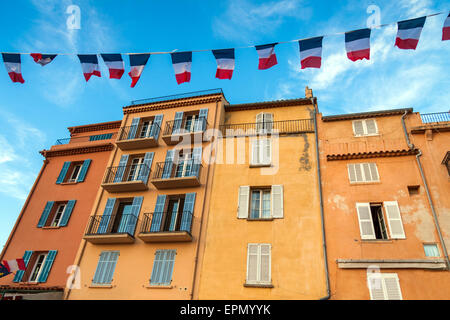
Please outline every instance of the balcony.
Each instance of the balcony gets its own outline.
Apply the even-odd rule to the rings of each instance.
[[[119,215],[98,215],[90,217],[87,229],[83,238],[87,241],[94,244],[109,244],[128,243],[132,243],[135,241],[134,234],[136,225],[138,221],[137,217],[131,214],[123,214]]]
[[[55,145],[59,145],[78,144],[90,142],[107,140],[112,139],[116,137],[117,133],[109,133],[107,134],[103,134],[87,136],[71,137],[72,138],[57,139]]]
[[[423,124],[428,123],[448,122],[450,122],[450,111],[445,112],[432,113],[424,114],[420,114],[421,119]]]
[[[137,191],[141,191],[148,190],[147,181],[148,183],[148,177],[150,173],[150,168],[145,164],[140,164],[138,165],[130,165],[124,166],[108,167],[105,174],[104,179],[101,185],[106,191],[113,193],[122,192]]]
[[[193,159],[190,160],[174,162],[170,161],[156,163],[156,166],[154,174],[152,177],[151,182],[155,187],[159,189],[180,188],[195,187],[200,185],[200,173],[202,165]]]
[[[120,128],[116,142],[116,145],[122,150],[142,149],[154,147],[158,146],[158,138],[160,131],[160,126],[155,121],[150,125],[143,123],[137,125],[129,126]]]
[[[290,134],[299,133],[314,132],[314,119],[299,119],[297,120],[290,120],[267,122],[253,123],[230,124],[222,125],[219,127],[224,137],[241,136],[246,136],[263,135],[275,133],[280,134]]]
[[[192,212],[188,211],[185,211],[179,214],[174,215],[167,212],[157,212],[144,214],[144,219],[138,237],[145,242],[187,242],[192,241],[191,229],[192,225]]]
[[[179,120],[167,121],[165,127],[162,138],[167,145],[175,145],[183,141],[185,144],[189,144],[193,142],[201,142],[203,139],[203,132],[206,130],[207,124],[206,118],[202,117],[193,120],[189,120],[185,118]]]

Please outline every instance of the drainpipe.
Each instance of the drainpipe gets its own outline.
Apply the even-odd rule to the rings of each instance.
[[[450,266],[449,256],[444,242],[439,223],[438,219],[431,196],[429,190],[426,180],[425,176],[420,160],[422,153],[420,149],[416,149],[418,150],[418,154],[416,155],[416,159],[425,189],[429,204],[431,208],[432,213],[442,249],[443,249],[447,270],[449,270]],[[405,111],[401,118],[403,128],[407,144],[410,150],[414,149],[414,145],[410,141],[407,131],[405,123],[405,118],[408,112],[409,111]]]
[[[315,110],[314,117],[315,138],[316,146],[317,170],[318,185],[320,204],[321,222],[322,230],[322,234],[323,250],[325,269],[326,279],[327,295],[318,300],[327,300],[331,297],[330,291],[329,274],[328,267],[327,254],[326,241],[324,219],[324,210],[323,199],[321,171],[320,167],[319,148],[318,133],[317,124],[318,106],[315,104],[313,96],[311,100],[313,106]]]

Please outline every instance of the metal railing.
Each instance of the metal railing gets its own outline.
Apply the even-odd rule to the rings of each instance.
[[[215,89],[204,90],[198,91],[185,93],[172,95],[163,96],[151,98],[135,100],[131,101],[132,106],[133,105],[150,103],[159,102],[174,100],[185,98],[190,98],[198,96],[210,95],[215,94],[222,94],[223,96],[223,92],[221,88],[217,88]]]
[[[180,231],[184,231],[191,232],[192,222],[192,211],[184,211],[175,215],[171,214],[171,212],[162,212],[144,213],[143,220],[141,226],[140,233],[172,232]]]
[[[97,215],[89,217],[89,222],[86,230],[85,235],[113,234],[120,234],[127,233],[132,236],[134,236],[135,230],[138,220],[137,216],[130,214],[116,214],[114,215]]]
[[[166,123],[163,135],[167,136],[175,134],[180,134],[197,132],[201,132],[205,131],[208,124],[205,117],[200,117],[193,120],[188,121],[187,118],[180,119],[178,120],[166,121]]]
[[[231,124],[222,125],[219,127],[221,131],[223,136],[244,136],[251,135],[268,134],[275,133],[282,134],[291,133],[314,132],[314,119],[299,119],[297,120],[290,120],[267,122],[253,123]]]
[[[434,113],[420,114],[421,119],[423,123],[443,122],[447,122],[450,121],[450,111],[446,111],[448,112],[440,112]]]
[[[194,159],[188,160],[170,161],[160,162],[156,163],[154,173],[151,179],[169,179],[173,178],[194,177],[199,177],[202,165],[198,160]]]
[[[160,129],[159,124],[154,122],[150,125],[144,127],[144,123],[137,125],[122,127],[119,130],[118,137],[118,141],[137,139],[149,138],[153,138],[159,135]]]
[[[89,136],[73,137],[69,138],[57,139],[55,145],[62,145],[74,143],[90,142],[94,141],[107,140],[115,138],[117,135],[117,133],[109,133],[107,134],[95,135]]]
[[[103,183],[117,183],[133,181],[142,181],[146,183],[149,176],[151,170],[147,165],[142,163],[143,164],[110,167],[107,168],[104,176]]]

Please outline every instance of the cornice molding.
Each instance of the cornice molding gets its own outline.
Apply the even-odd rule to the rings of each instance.
[[[322,116],[322,122],[339,121],[359,119],[364,119],[369,118],[389,116],[396,115],[402,115],[406,112],[410,113],[414,112],[412,108],[403,108],[405,109],[400,109],[384,110],[368,112],[344,114],[340,115]]]
[[[63,156],[67,156],[81,154],[89,153],[102,152],[109,151],[113,150],[114,146],[111,142],[106,144],[91,146],[77,147],[68,149],[60,150],[44,150],[40,151],[40,154],[44,156],[45,158]]]
[[[291,106],[308,105],[312,105],[311,99],[307,98],[300,98],[302,99],[279,100],[273,101],[259,102],[253,103],[237,104],[225,106],[225,111],[228,112],[248,110],[259,109],[263,109],[283,107]],[[317,97],[313,97],[315,104],[317,101]]]
[[[368,152],[355,153],[341,154],[327,154],[327,161],[345,160],[358,159],[376,158],[387,157],[391,157],[404,156],[415,155],[419,153],[418,149],[405,149],[401,150],[380,151]]]
[[[72,136],[74,134],[87,132],[98,131],[115,129],[119,129],[122,121],[121,120],[117,121],[109,122],[93,124],[72,127],[68,127],[69,132],[70,132]]]

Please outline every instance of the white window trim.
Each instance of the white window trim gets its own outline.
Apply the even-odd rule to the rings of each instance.
[[[370,170],[370,164],[372,163],[353,163],[347,164],[347,168],[349,180],[350,184],[358,184],[371,183],[380,182],[380,177],[377,164],[375,162],[371,162],[375,165],[375,170],[377,174],[378,179],[376,180],[367,180],[366,177],[364,169],[364,164],[368,164],[369,166],[369,172]],[[350,169],[351,171],[351,166],[359,166],[362,176],[363,180],[361,181],[351,181]],[[354,175],[355,173],[355,179],[357,178],[356,175],[356,170],[354,169],[355,170]]]
[[[40,256],[44,256],[44,258],[41,265],[38,273],[36,276],[35,280],[30,280],[27,282],[36,283],[37,283],[39,278],[41,274],[47,258],[48,253],[41,253],[39,254],[38,254],[36,259],[32,270],[30,274],[30,278],[32,276],[35,271]]]
[[[246,284],[255,285],[271,285],[272,283],[271,272],[272,252],[272,248],[271,244],[267,243],[248,243],[247,248],[247,265],[246,280]],[[268,273],[269,275],[269,279],[268,281],[264,281],[260,280],[261,276],[261,246],[263,246],[264,245],[269,246],[269,269]],[[257,270],[256,275],[259,280],[253,281],[255,280],[249,280],[248,277],[250,262],[250,246],[257,246],[258,250],[257,255]]]
[[[130,162],[130,172],[128,172],[127,182],[128,181],[137,181],[137,179],[138,179],[141,166],[144,162],[144,157],[136,157],[138,158],[133,158]],[[135,166],[135,170],[133,174],[131,174],[131,166]],[[134,163],[135,160],[138,160],[137,163]]]
[[[382,291],[383,289],[384,300],[389,300],[385,281],[388,278],[393,278],[397,281],[398,287],[398,291],[400,298],[400,300],[403,300],[398,274],[394,273],[382,273],[376,272],[378,273],[368,273],[367,276],[367,283],[371,300],[375,300],[372,293],[372,285],[381,285]],[[376,281],[377,279],[382,280],[379,282],[374,282],[370,280],[374,280]]]
[[[71,172],[71,177],[66,181],[69,182],[76,182],[80,174],[82,168],[82,164],[75,164]],[[79,169],[76,176],[74,178],[73,176],[74,172],[77,166],[78,168],[79,166]]]
[[[360,119],[356,120],[353,120],[352,122],[352,126],[355,138],[356,137],[361,137],[374,136],[378,136],[379,134],[379,132],[376,119]],[[373,120],[374,122],[376,132],[372,134],[368,134],[367,126],[366,121],[368,120]],[[355,131],[355,128],[354,123],[360,121],[361,120],[364,133],[361,135],[357,135]]]

